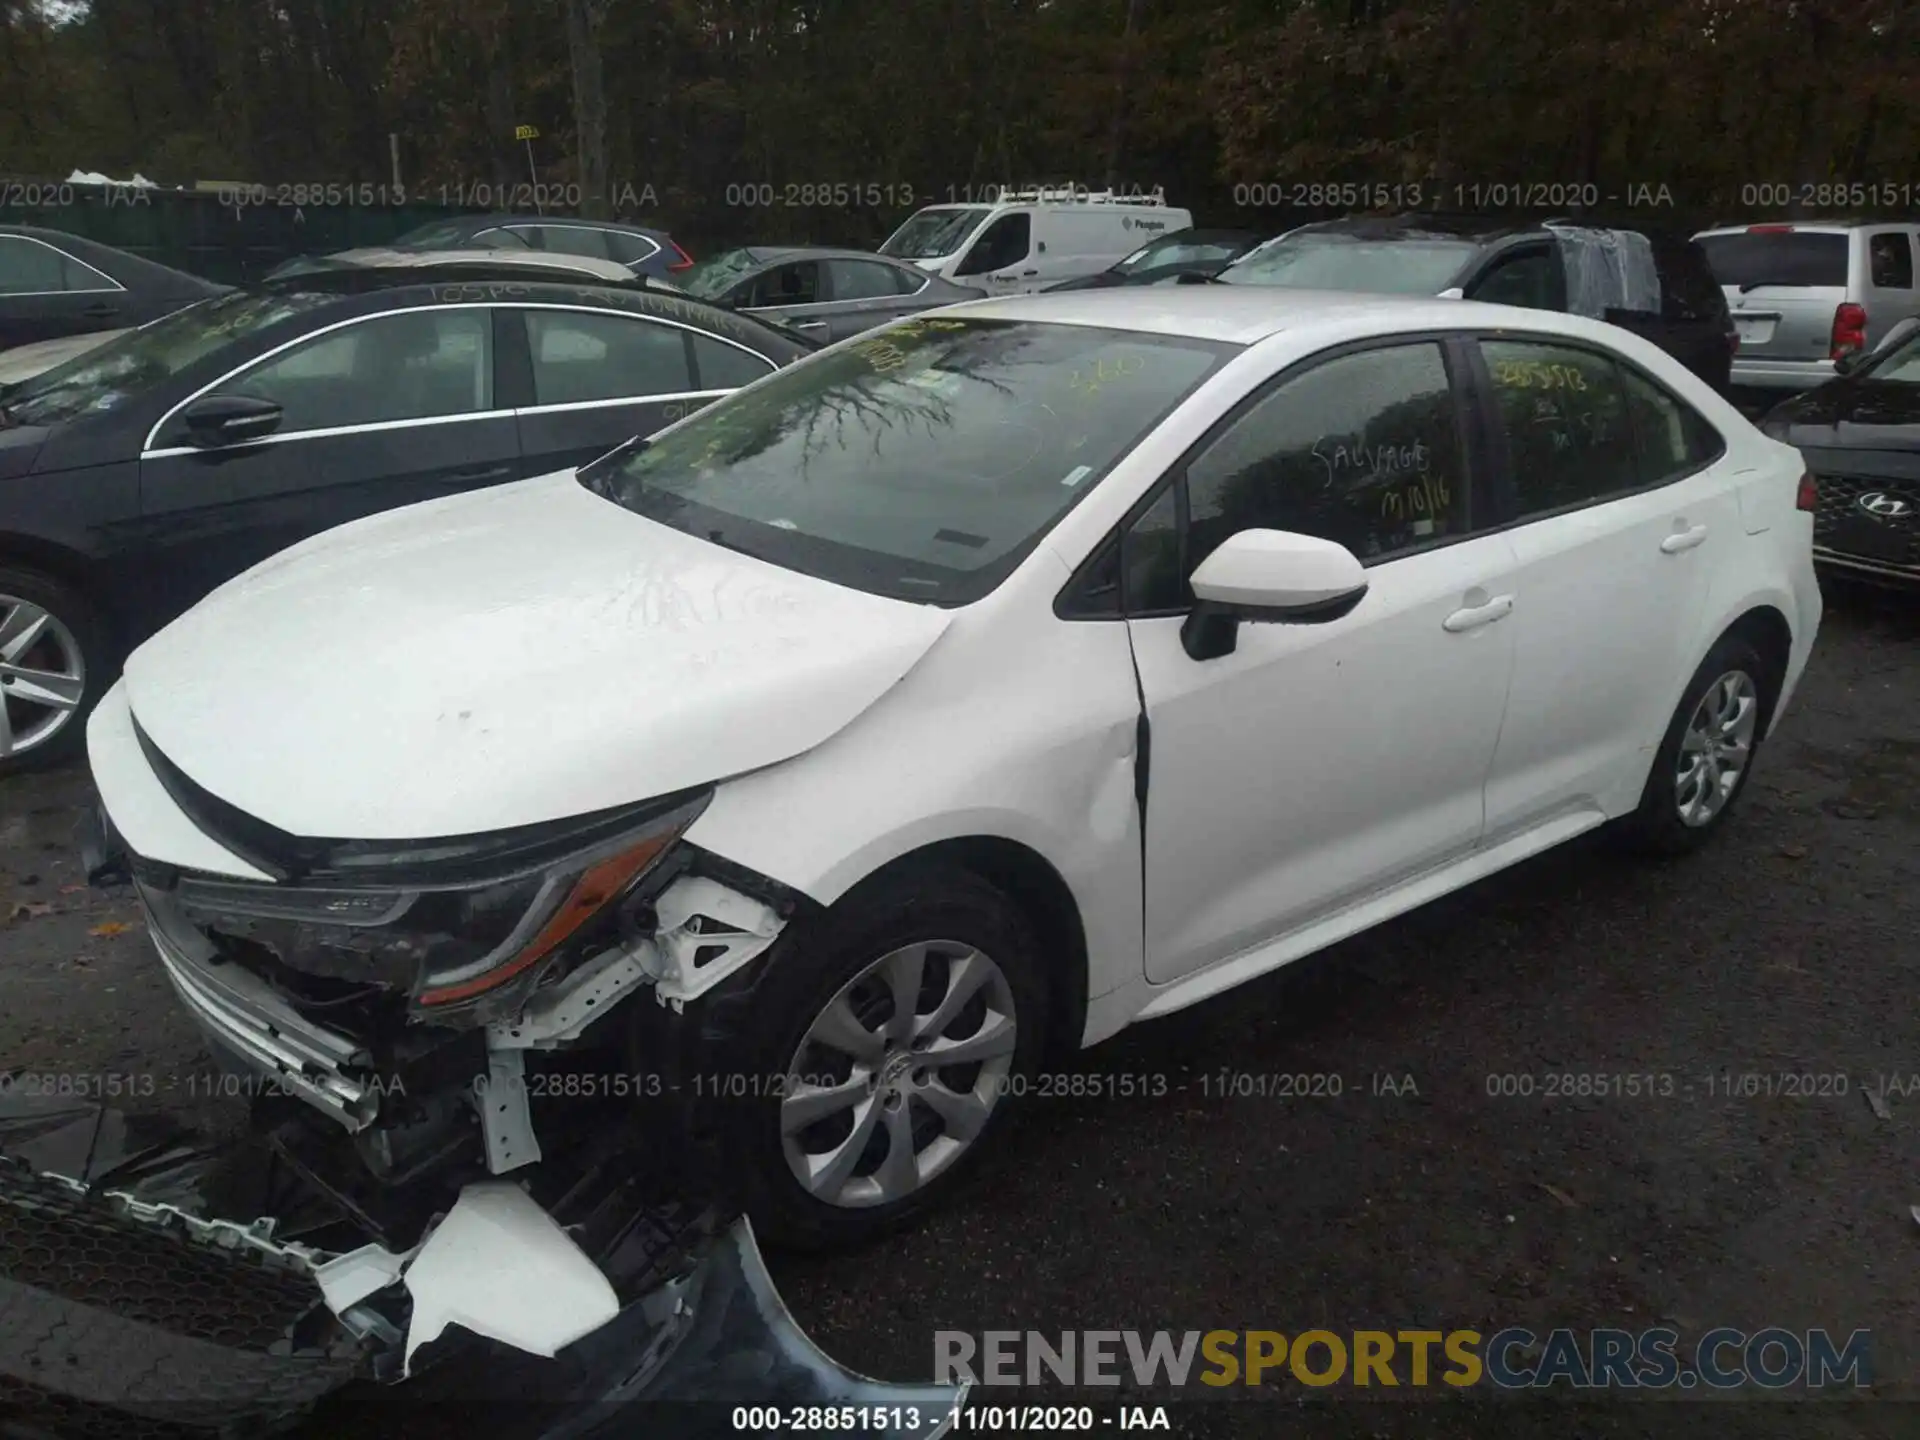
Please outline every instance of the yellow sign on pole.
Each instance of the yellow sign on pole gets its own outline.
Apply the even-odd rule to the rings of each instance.
[[[539,137],[540,133],[537,127],[532,125],[523,124],[516,126],[515,139],[523,141],[528,141]]]

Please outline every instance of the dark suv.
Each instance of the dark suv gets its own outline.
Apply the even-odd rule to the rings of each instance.
[[[1626,327],[1658,345],[1725,394],[1738,337],[1725,298],[1700,245],[1683,236],[1564,220],[1524,222],[1468,216],[1409,215],[1318,222],[1292,230],[1250,251],[1218,274],[1219,283],[1447,296],[1587,315]]]

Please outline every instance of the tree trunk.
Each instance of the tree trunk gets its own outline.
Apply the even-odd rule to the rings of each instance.
[[[1139,0],[1126,0],[1125,18],[1120,50],[1115,70],[1114,89],[1105,164],[1105,185],[1110,191],[1118,185],[1128,84],[1130,79],[1134,37],[1137,25]]]
[[[579,181],[583,214],[591,218],[610,218],[610,207],[607,182],[607,110],[604,90],[600,36],[605,0],[566,0],[567,37],[572,71]]]

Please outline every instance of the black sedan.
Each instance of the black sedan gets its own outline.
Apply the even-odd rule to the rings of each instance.
[[[1800,449],[1817,490],[1814,551],[1816,560],[1831,572],[1873,582],[1920,586],[1920,320],[1910,320],[1892,330],[1871,354],[1842,358],[1839,378],[1780,403],[1759,422],[1767,433]]]
[[[224,292],[228,288],[79,236],[37,227],[5,225],[0,226],[0,350],[72,335],[134,327],[202,299]]]
[[[471,265],[455,271],[337,269],[230,292],[125,334],[0,396],[0,773],[69,752],[81,742],[82,722],[130,647],[227,579],[303,537],[375,511],[582,464],[809,353],[814,346],[742,316],[644,285],[600,286],[479,273]]]
[[[691,294],[782,324],[821,343],[830,343],[924,310],[984,298],[985,290],[957,285],[904,262],[868,252],[809,246],[744,248],[727,251],[695,267],[681,282]]]
[[[1048,286],[1050,292],[1172,283],[1187,275],[1209,278],[1260,242],[1265,237],[1246,231],[1188,228],[1159,237],[1104,270]]]

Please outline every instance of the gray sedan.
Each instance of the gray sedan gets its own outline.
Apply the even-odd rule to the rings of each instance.
[[[820,342],[831,342],[917,312],[984,296],[980,289],[952,284],[911,265],[866,252],[815,247],[753,247],[727,251],[697,265],[681,282],[694,296],[782,323]]]

